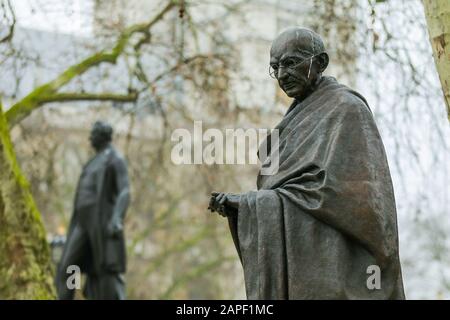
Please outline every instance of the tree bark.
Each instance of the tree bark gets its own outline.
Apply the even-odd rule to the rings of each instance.
[[[38,211],[30,192],[28,183],[18,165],[9,134],[9,127],[0,104],[0,299],[53,299],[55,296],[53,282],[53,269],[50,257],[50,251],[41,217]]]
[[[450,49],[448,45],[450,41],[450,0],[423,0],[423,2],[428,28],[431,44],[433,49],[433,53],[443,92],[447,109],[448,118],[450,122]]]

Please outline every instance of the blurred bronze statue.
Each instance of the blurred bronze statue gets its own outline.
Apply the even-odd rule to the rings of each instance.
[[[129,203],[129,184],[126,163],[122,157],[111,144],[113,129],[109,124],[97,120],[93,126],[90,136],[91,145],[97,153],[84,167],[78,183],[74,204],[74,209],[62,257],[58,267],[56,283],[59,299],[74,299],[74,289],[68,283],[68,279],[71,275],[71,266],[75,266],[87,275],[84,290],[84,296],[88,299],[125,299],[125,284],[122,276],[126,269],[126,259],[125,242],[123,230],[123,222]]]
[[[213,192],[209,204],[210,210],[228,218],[231,233],[244,269],[247,299],[404,299],[404,294],[399,253],[396,209],[393,186],[383,144],[371,111],[364,97],[330,77],[321,75],[330,62],[320,35],[308,29],[295,27],[282,32],[273,42],[270,53],[270,74],[288,96],[294,99],[281,122],[274,128],[278,131],[279,171],[272,175],[257,175],[257,191],[240,194]],[[267,147],[269,160],[274,153],[271,147],[275,145],[269,135],[259,148]],[[259,159],[265,163],[267,159]]]

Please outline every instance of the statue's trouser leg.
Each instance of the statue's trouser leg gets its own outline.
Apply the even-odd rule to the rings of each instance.
[[[67,284],[67,280],[71,273],[67,273],[68,267],[72,265],[80,266],[84,259],[85,255],[89,253],[89,245],[87,232],[79,226],[75,226],[75,227],[67,240],[61,260],[59,264],[58,269],[56,280],[57,291],[59,299],[67,300],[74,299],[75,289],[69,289]]]
[[[87,299],[94,300],[123,300],[126,298],[125,289],[125,282],[122,274],[106,272],[100,275],[88,275],[86,283],[86,287],[85,294]]]

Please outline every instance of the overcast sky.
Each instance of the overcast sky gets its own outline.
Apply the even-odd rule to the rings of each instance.
[[[18,26],[29,28],[64,33],[89,34],[92,29],[92,22],[91,24],[93,1],[89,0],[14,0],[12,3],[16,14]]]

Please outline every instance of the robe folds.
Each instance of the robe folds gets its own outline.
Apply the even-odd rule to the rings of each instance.
[[[246,193],[241,196],[238,214],[228,216],[231,233],[243,266],[247,299],[404,299],[404,294],[398,248],[398,237],[395,198],[385,151],[381,138],[366,100],[358,93],[339,83],[332,77],[322,77],[314,92],[301,102],[294,101],[283,119],[276,127],[279,133],[279,171],[272,175],[257,175],[257,190]],[[260,150],[267,147],[269,158],[274,156],[270,136],[260,145]]]

